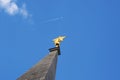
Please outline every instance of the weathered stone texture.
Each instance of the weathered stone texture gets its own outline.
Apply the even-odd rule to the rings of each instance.
[[[32,66],[34,67],[29,70],[27,72],[17,79],[18,80],[55,80],[56,67],[57,63],[58,51],[56,50],[57,51],[53,51],[48,54],[50,55],[48,55],[42,60],[34,66]]]

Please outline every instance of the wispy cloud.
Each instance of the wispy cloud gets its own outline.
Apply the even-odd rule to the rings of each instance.
[[[30,16],[30,15],[26,9],[26,5],[24,4],[23,3],[22,7],[20,7],[16,4],[15,0],[0,0],[0,8],[6,12],[10,15],[13,15],[20,14],[24,17],[26,18],[26,17]]]

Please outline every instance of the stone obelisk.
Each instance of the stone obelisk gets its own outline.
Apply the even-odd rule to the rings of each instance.
[[[59,48],[60,42],[66,37],[59,37],[55,39],[54,40],[55,46],[56,47],[52,48],[49,49],[50,53],[44,58],[34,66],[25,73],[20,77],[16,80],[55,80],[56,68],[58,55],[60,55],[60,46]]]

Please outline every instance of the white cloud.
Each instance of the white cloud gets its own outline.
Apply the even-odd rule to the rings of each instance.
[[[22,7],[22,8],[19,9],[20,14],[21,14],[25,17],[31,16],[30,15],[30,13],[29,15],[26,9],[26,5],[24,3]]]
[[[28,17],[29,15],[29,13],[27,12],[25,4],[24,3],[22,7],[23,8],[19,7],[18,6],[15,1],[16,0],[0,0],[0,8],[6,12],[10,15],[13,15],[20,14],[25,17]]]

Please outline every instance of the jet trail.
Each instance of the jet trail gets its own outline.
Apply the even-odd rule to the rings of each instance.
[[[49,19],[47,20],[40,23],[47,23],[57,21],[63,19],[65,17],[58,17],[56,18]]]

